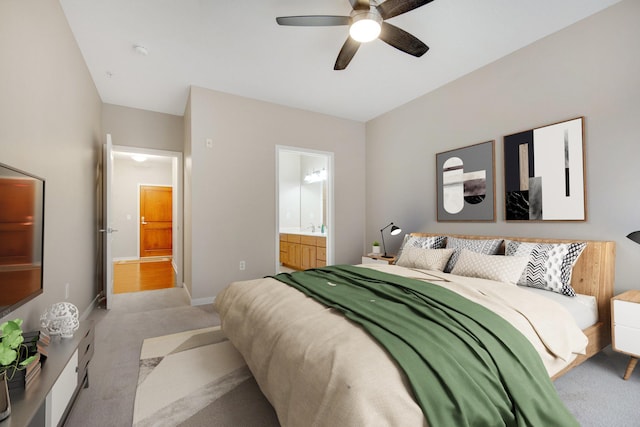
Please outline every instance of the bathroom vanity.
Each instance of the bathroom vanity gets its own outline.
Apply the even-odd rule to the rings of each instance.
[[[326,237],[318,233],[280,233],[280,261],[283,266],[297,270],[303,270],[311,268],[321,267],[326,265]]]

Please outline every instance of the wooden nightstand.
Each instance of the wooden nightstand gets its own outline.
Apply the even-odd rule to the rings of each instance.
[[[395,255],[389,256],[391,257],[386,258],[381,255],[368,254],[368,255],[362,257],[362,264],[368,264],[366,263],[375,264],[392,264],[396,261],[396,257]]]
[[[640,356],[640,290],[630,290],[614,297],[611,301],[612,323],[612,345],[614,350],[631,356],[624,377],[625,381],[629,378],[633,371]]]

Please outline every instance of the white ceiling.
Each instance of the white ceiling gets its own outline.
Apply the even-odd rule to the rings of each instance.
[[[419,38],[431,48],[422,58],[414,58],[378,40],[362,45],[345,71],[334,71],[333,66],[338,53],[348,34],[348,27],[284,27],[276,25],[275,16],[326,14],[331,15],[348,15],[351,10],[348,0],[225,0],[60,0],[65,13],[103,102],[178,115],[184,114],[189,89],[192,85],[359,121],[367,121],[605,8],[621,0],[438,0],[388,21]],[[143,56],[132,48],[137,44],[145,46],[150,54]]]

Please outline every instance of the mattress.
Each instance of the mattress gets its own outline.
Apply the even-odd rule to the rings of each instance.
[[[578,294],[574,298],[545,290],[522,286],[518,286],[522,289],[539,295],[554,301],[561,305],[571,314],[579,328],[583,330],[597,323],[599,319],[597,301],[595,296]]]

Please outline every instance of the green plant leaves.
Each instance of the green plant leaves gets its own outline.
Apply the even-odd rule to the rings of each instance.
[[[9,348],[4,345],[0,345],[0,365],[3,366],[7,366],[14,362],[16,360],[17,356],[17,351],[14,350]]]
[[[18,351],[16,351],[24,341],[21,326],[23,322],[22,319],[16,319],[14,320],[5,322],[0,325],[0,366],[7,366],[15,362],[18,357]]]

